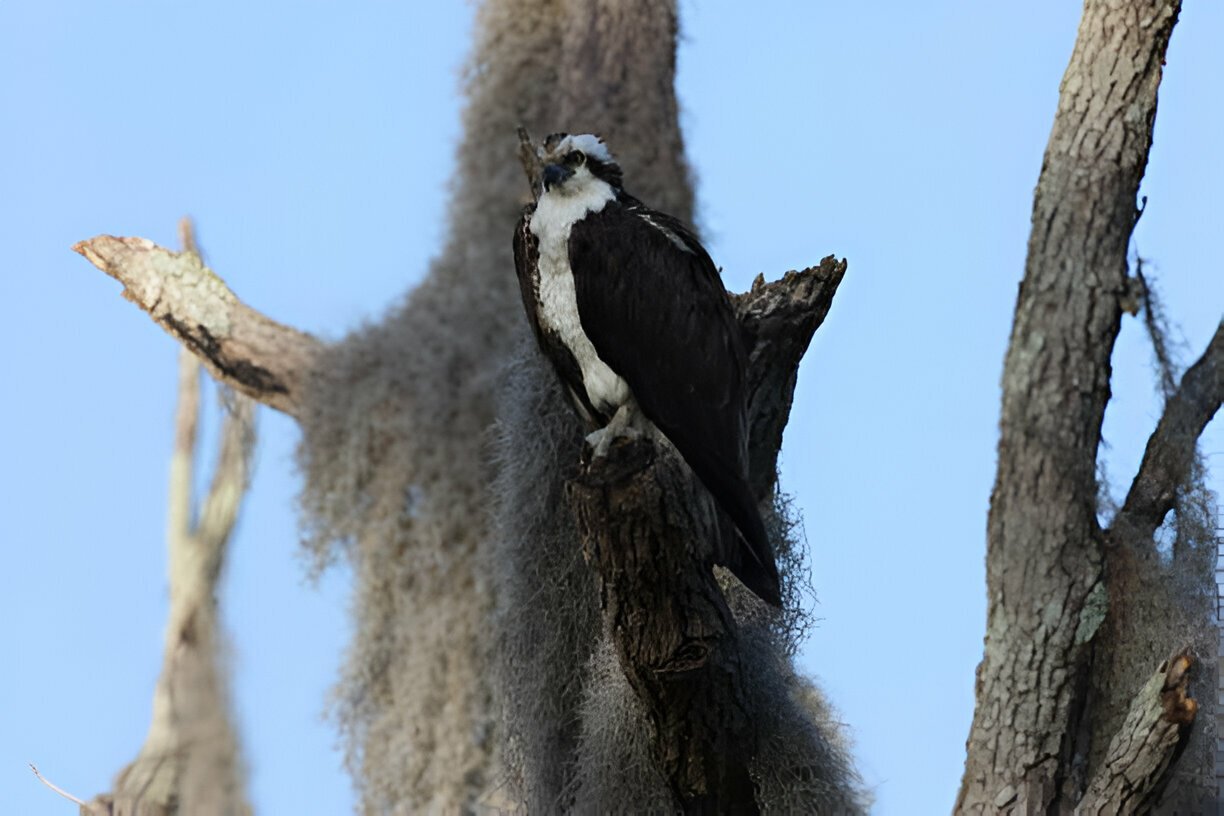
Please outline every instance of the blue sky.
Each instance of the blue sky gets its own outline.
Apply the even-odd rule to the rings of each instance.
[[[0,4],[0,219],[5,397],[0,404],[0,614],[0,807],[19,814],[75,812],[32,779],[25,762],[84,798],[103,790],[144,739],[165,617],[164,513],[177,347],[119,294],[119,287],[68,249],[76,241],[105,231],[174,245],[177,217],[192,214],[210,263],[250,305],[327,338],[374,316],[419,279],[440,243],[459,124],[458,70],[467,51],[472,9],[464,3],[17,2]],[[803,368],[783,455],[784,484],[804,511],[820,620],[802,657],[851,728],[859,764],[883,814],[946,813],[958,786],[984,624],[984,519],[993,473],[1001,363],[1023,261],[1032,192],[1080,11],[1073,3],[782,3],[683,3],[678,89],[704,235],[732,290],[835,253],[850,259],[848,276]],[[256,810],[262,813],[348,813],[354,796],[323,713],[348,632],[349,573],[338,567],[312,586],[297,546],[293,422],[263,410],[258,468],[223,586],[236,700]],[[1136,247],[1151,263],[1191,360],[1205,346],[1224,305],[1224,170],[1218,78],[1224,75],[1224,8],[1191,1],[1172,39]],[[1115,357],[1114,399],[1106,416],[1107,464],[1120,494],[1158,413],[1149,354],[1137,321],[1126,319]],[[1218,492],[1224,470],[1224,436],[1218,420],[1203,440]]]

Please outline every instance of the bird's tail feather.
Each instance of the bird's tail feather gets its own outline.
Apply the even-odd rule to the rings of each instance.
[[[745,479],[730,474],[723,468],[699,468],[693,470],[735,526],[742,541],[735,551],[724,554],[726,565],[746,587],[768,603],[776,607],[781,607],[780,580],[773,550],[757,503]]]
[[[772,547],[759,511],[754,502],[737,514],[728,506],[728,513],[735,522],[744,541],[741,551],[741,556],[730,565],[730,569],[746,587],[768,603],[776,607],[781,607],[780,580]]]

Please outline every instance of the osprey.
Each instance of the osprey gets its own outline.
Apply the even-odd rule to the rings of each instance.
[[[576,410],[594,431],[587,437],[600,457],[617,434],[655,427],[670,441],[736,527],[743,542],[718,558],[753,592],[772,605],[780,605],[779,579],[772,549],[747,477],[746,354],[739,326],[715,265],[694,234],[676,219],[648,208],[623,190],[621,169],[601,139],[593,135],[555,134],[547,138],[539,155],[544,165],[539,202],[526,206],[516,229],[514,247],[517,273],[526,310],[540,347],[552,363]]]

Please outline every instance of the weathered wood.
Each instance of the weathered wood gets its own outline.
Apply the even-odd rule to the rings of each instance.
[[[746,714],[736,625],[712,571],[702,533],[708,528],[708,503],[675,456],[649,439],[620,439],[607,456],[586,462],[569,489],[587,557],[600,573],[603,613],[628,679],[645,706],[654,729],[656,756],[679,804],[686,813],[758,813],[747,765],[754,753],[754,736]]]
[[[1111,741],[1105,759],[1075,811],[1077,815],[1110,816],[1148,812],[1155,803],[1178,744],[1195,718],[1198,704],[1187,696],[1189,670],[1194,662],[1188,654],[1182,653],[1163,663],[1135,697],[1124,722]]]
[[[778,458],[797,380],[798,366],[815,332],[824,321],[847,268],[847,262],[828,255],[817,266],[798,271],[789,271],[778,280],[768,283],[759,274],[749,291],[733,298],[736,314],[742,326],[749,361],[747,382],[749,425],[749,481],[759,499],[772,494],[776,479]]]
[[[193,251],[173,252],[142,238],[125,238],[103,235],[76,244],[73,249],[125,286],[123,295],[146,311],[156,322],[198,356],[217,380],[256,400],[295,417],[300,414],[303,387],[314,366],[322,343],[310,335],[275,321],[241,302],[220,278]]]

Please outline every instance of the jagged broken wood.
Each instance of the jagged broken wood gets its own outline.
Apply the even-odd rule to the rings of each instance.
[[[771,493],[776,477],[778,456],[794,393],[799,363],[814,333],[827,316],[834,296],[846,272],[847,262],[828,255],[815,267],[785,273],[781,279],[767,283],[759,274],[748,292],[733,297],[734,307],[743,332],[749,360],[747,383],[749,419],[749,467],[750,483],[758,498],[763,499]]]
[[[520,125],[516,130],[519,143],[518,157],[527,177],[533,199],[538,199],[543,168],[537,149],[527,129]]]
[[[585,459],[568,489],[587,557],[598,573],[605,628],[612,636],[623,670],[646,710],[654,731],[654,751],[679,807],[687,813],[752,813],[758,810],[749,769],[757,738],[747,713],[738,627],[710,563],[721,533],[712,501],[668,446],[644,437],[618,440],[605,458]],[[768,285],[759,277],[750,291],[733,299],[749,351],[750,436],[753,488],[762,499],[772,491],[780,438],[789,415],[799,361],[826,314],[847,266],[830,256],[815,268],[790,273]]]
[[[322,344],[310,335],[275,321],[241,302],[220,278],[193,251],[173,252],[144,239],[102,235],[76,244],[73,249],[124,285],[124,296],[145,310],[157,323],[197,355],[219,381],[268,406],[297,417],[300,413],[303,387],[316,362]]]
[[[1189,654],[1183,652],[1164,662],[1137,694],[1122,726],[1112,739],[1105,760],[1075,811],[1078,816],[1114,816],[1148,812],[1156,801],[1180,740],[1195,718],[1197,703],[1187,695],[1189,672],[1193,662]]]

